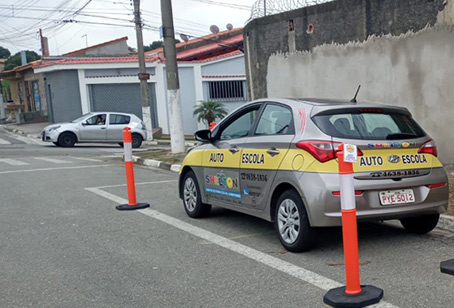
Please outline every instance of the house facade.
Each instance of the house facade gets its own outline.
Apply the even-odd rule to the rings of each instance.
[[[41,60],[37,60],[7,71],[3,71],[0,75],[3,80],[9,81],[10,86],[10,90],[7,97],[4,97],[5,100],[12,104],[21,106],[20,111],[20,122],[35,121],[42,121],[47,119],[47,100],[44,88],[44,76],[41,74],[35,74],[34,69],[41,64]]]
[[[112,111],[133,113],[143,119],[138,74],[138,60],[136,55],[98,56],[87,56],[87,48],[84,54],[72,53],[48,60],[35,69],[35,73],[43,74],[48,107],[49,122],[58,122],[69,121],[85,113],[97,111]],[[177,44],[177,52],[184,134],[191,135],[202,126],[193,115],[194,106],[201,100],[214,100],[224,103],[229,112],[248,100],[247,95],[244,56],[238,47],[242,47],[242,29],[237,29],[221,32],[213,39],[211,35],[204,38]],[[163,134],[169,134],[169,114],[167,104],[167,93],[165,61],[161,49],[147,52],[145,58],[147,71],[150,75],[148,82],[148,90],[152,127],[161,129]]]

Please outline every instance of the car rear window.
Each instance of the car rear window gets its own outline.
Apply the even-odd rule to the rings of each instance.
[[[424,137],[426,134],[423,130],[414,120],[409,114],[393,111],[388,111],[378,108],[361,108],[363,109],[345,110],[332,110],[315,115],[312,119],[315,123],[324,133],[333,137],[352,139],[393,140],[407,139]]]

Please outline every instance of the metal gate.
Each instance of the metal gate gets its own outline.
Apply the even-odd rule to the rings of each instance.
[[[136,115],[143,120],[142,113],[140,84],[95,84],[89,86],[91,110],[96,112],[100,111],[119,112],[131,113]],[[155,85],[154,83],[148,83],[148,96],[150,105],[153,128],[159,127],[156,102]]]

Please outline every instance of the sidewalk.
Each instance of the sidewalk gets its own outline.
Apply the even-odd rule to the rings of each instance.
[[[47,122],[38,122],[40,123],[35,123],[13,124],[3,124],[2,126],[7,130],[17,134],[24,135],[30,138],[40,139],[41,133],[44,128],[45,127],[52,124]],[[155,139],[152,141],[144,141],[143,144],[145,146],[154,146],[159,145],[166,146],[170,146],[170,140],[164,139]],[[185,141],[185,146],[193,146],[199,142],[196,141]]]
[[[41,132],[47,125],[51,124],[47,122],[39,122],[37,123],[13,124],[4,124],[3,127],[7,130],[17,134],[24,135],[31,138],[35,138],[39,139],[40,137]]]

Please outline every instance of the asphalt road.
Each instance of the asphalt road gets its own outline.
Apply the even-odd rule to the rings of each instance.
[[[137,200],[151,204],[150,209],[132,212],[120,212],[114,209],[127,198],[123,163],[111,156],[122,152],[118,146],[79,146],[69,149],[59,148],[7,134],[0,129],[0,244],[0,307],[325,307],[322,299],[328,288],[345,284],[341,230],[337,228],[321,229],[317,248],[310,252],[297,254],[283,251],[271,224],[266,221],[214,207],[211,217],[197,220],[188,218],[177,195],[177,173],[135,166]],[[383,288],[385,295],[379,307],[453,307],[454,277],[439,273],[439,261],[454,258],[454,233],[437,229],[425,237],[407,234],[398,224],[366,224],[359,227],[361,282]]]

